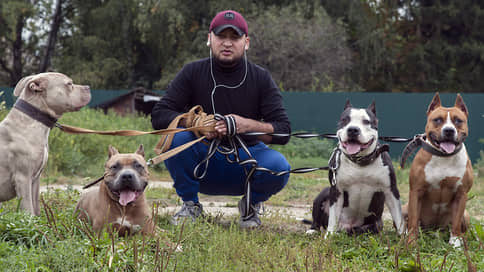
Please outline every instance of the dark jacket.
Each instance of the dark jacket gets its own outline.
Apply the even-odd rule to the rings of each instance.
[[[240,87],[233,89],[218,86],[213,93],[214,104],[216,113],[223,115],[230,114],[236,114],[243,117],[271,123],[274,128],[274,133],[291,133],[289,118],[283,106],[281,93],[268,71],[248,61],[246,79]],[[185,65],[170,84],[166,93],[163,97],[154,107],[152,113],[152,125],[154,129],[162,129],[168,127],[169,123],[178,115],[187,111],[195,105],[201,105],[206,113],[212,114],[212,93],[214,86],[214,81],[211,75],[211,68],[210,59],[206,58]],[[213,75],[217,85],[237,86],[243,80],[246,69],[246,62],[242,59],[234,68],[223,68],[213,61]],[[272,144],[284,144],[288,142],[289,137],[272,137]],[[255,137],[243,137],[249,146],[259,142]]]

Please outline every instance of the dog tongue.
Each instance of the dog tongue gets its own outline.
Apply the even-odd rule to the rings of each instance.
[[[135,191],[125,190],[120,192],[119,202],[122,206],[126,206],[129,203],[135,200],[136,198],[136,193]]]
[[[346,146],[346,148],[347,152],[351,155],[353,155],[359,152],[360,150],[360,145],[358,144],[352,143],[348,143]]]
[[[450,142],[444,142],[440,144],[440,148],[447,153],[451,153],[455,150],[455,146],[456,147],[454,143]]]

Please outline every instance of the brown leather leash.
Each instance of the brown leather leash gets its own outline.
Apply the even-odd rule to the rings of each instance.
[[[148,165],[152,165],[157,164],[179,153],[206,138],[203,134],[207,132],[214,132],[215,120],[213,115],[206,114],[200,105],[195,106],[186,113],[178,115],[170,124],[168,128],[149,132],[134,130],[121,130],[99,131],[76,127],[57,123],[55,124],[61,131],[72,134],[92,134],[118,136],[161,135],[162,136],[154,149],[157,156],[148,160]],[[198,138],[185,144],[169,150],[175,133],[183,132],[184,131],[192,131]],[[184,120],[186,128],[179,128],[181,120]]]

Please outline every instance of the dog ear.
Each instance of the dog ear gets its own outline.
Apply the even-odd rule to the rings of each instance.
[[[348,98],[344,107],[344,111],[345,110],[352,107],[352,106],[349,99]]]
[[[434,96],[431,102],[428,107],[427,114],[428,115],[436,108],[441,106],[441,102],[440,97],[438,91]]]
[[[140,144],[140,145],[136,152],[134,153],[141,155],[143,158],[145,155],[144,148],[142,144]]]
[[[373,100],[373,102],[369,105],[367,109],[371,112],[376,116],[376,107],[375,100]]]
[[[16,96],[19,96],[23,91],[26,87],[28,82],[34,77],[32,76],[26,76],[19,80],[19,82],[17,83],[13,93],[15,97]]]
[[[120,153],[119,152],[116,148],[112,147],[114,146],[109,145],[109,149],[108,147],[109,153],[108,151],[109,157],[107,158],[110,158],[115,155]]]
[[[33,75],[22,78],[17,84],[14,90],[14,95],[19,97],[21,93],[26,89],[33,92],[41,92],[46,90],[47,89],[48,79],[41,74],[37,74],[39,75]]]
[[[468,110],[465,104],[463,99],[459,93],[458,93],[455,101],[455,105],[454,106],[458,108],[465,113],[466,116],[468,116]]]

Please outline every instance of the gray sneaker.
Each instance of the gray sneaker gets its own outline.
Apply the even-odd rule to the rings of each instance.
[[[183,223],[184,220],[187,219],[191,218],[191,222],[193,222],[201,215],[203,211],[203,207],[201,203],[195,203],[192,201],[186,201],[188,202],[184,202],[182,208],[172,217],[171,222],[174,225],[178,225],[179,223]]]
[[[261,203],[251,204],[249,206],[249,211],[247,217],[246,215],[247,207],[247,203],[245,195],[239,202],[238,204],[239,212],[241,216],[239,222],[240,227],[243,228],[255,228],[259,227],[262,223],[259,217],[261,207]]]

